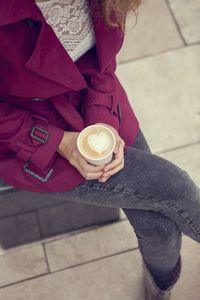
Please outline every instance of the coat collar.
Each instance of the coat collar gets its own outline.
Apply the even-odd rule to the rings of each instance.
[[[0,26],[6,25],[12,23],[25,19],[32,19],[41,23],[41,31],[33,53],[26,65],[29,68],[33,71],[41,75],[57,82],[63,85],[77,90],[86,86],[85,80],[76,65],[62,46],[51,28],[46,22],[40,10],[35,3],[35,0],[0,0]],[[96,40],[96,45],[98,64],[98,68],[100,72],[104,71],[113,58],[119,51],[123,42],[123,36],[120,30],[116,28],[106,28],[101,19],[94,14],[92,14],[92,19]],[[57,47],[48,47],[48,56],[47,53],[46,45],[53,45]],[[91,0],[89,0],[89,4],[91,4]],[[63,64],[67,66],[65,68]],[[45,63],[40,63],[45,61]]]
[[[75,90],[79,90],[87,86],[83,76],[62,45],[51,28],[47,23],[44,18],[40,10],[36,5],[34,0],[0,0],[0,26],[6,25],[22,20],[31,20],[39,22],[41,24],[41,28],[35,48],[32,53],[25,65],[27,68],[43,77],[47,78],[69,89]],[[49,45],[48,50],[47,45]]]

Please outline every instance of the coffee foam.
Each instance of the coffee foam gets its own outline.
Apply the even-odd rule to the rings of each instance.
[[[103,128],[99,127],[94,127],[87,130],[81,134],[79,145],[84,156],[94,159],[103,157],[110,153],[112,149],[113,145],[113,138],[110,132]]]
[[[108,134],[102,131],[97,134],[92,134],[88,135],[87,140],[89,147],[95,151],[96,152],[100,154],[108,149],[108,148],[110,144],[110,140]]]

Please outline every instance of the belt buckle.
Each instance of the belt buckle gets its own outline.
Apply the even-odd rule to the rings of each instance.
[[[27,161],[26,163],[25,161],[24,168],[23,166],[25,172],[32,176],[33,177],[39,180],[40,182],[45,183],[46,183],[52,174],[53,172],[53,168],[50,169],[46,175],[46,176],[43,177],[39,175],[33,171],[29,168],[29,161]]]
[[[43,144],[47,142],[48,140],[49,135],[48,131],[47,131],[44,129],[37,126],[33,126],[32,130],[30,134],[30,136],[39,142]],[[39,136],[35,135],[35,130],[37,130],[45,134],[46,136],[45,138],[37,137]]]

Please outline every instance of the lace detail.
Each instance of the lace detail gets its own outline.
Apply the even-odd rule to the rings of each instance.
[[[68,53],[74,61],[77,59],[88,50],[95,44],[95,36],[91,18],[90,13],[89,6],[87,0],[52,0],[40,2],[36,0],[36,2],[48,24],[52,27],[56,35]]]

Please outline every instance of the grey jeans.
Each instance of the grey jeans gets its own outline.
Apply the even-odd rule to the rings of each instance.
[[[86,181],[75,188],[63,193],[69,201],[86,203],[100,206],[117,207],[121,208],[126,215],[135,232],[138,239],[139,248],[144,259],[156,281],[162,285],[171,275],[178,261],[180,254],[182,232],[198,242],[200,241],[200,190],[187,173],[171,162],[156,155],[152,154],[141,130],[140,130],[132,147],[128,147],[128,151],[125,157],[125,164],[124,169],[108,179],[105,183],[101,183],[97,180]],[[58,198],[60,193],[55,193]]]
[[[70,191],[65,192],[67,198],[72,201],[104,206],[121,208],[125,213],[137,236],[140,250],[144,260],[148,266],[153,276],[159,281],[164,282],[176,265],[180,255],[181,241],[181,234],[182,232],[197,241],[200,241],[200,190],[187,173],[171,162],[156,155],[152,154],[141,130],[140,130],[132,147],[128,147],[128,151],[125,157],[125,165],[123,170],[108,179],[105,183],[101,183],[96,180],[86,181]]]

